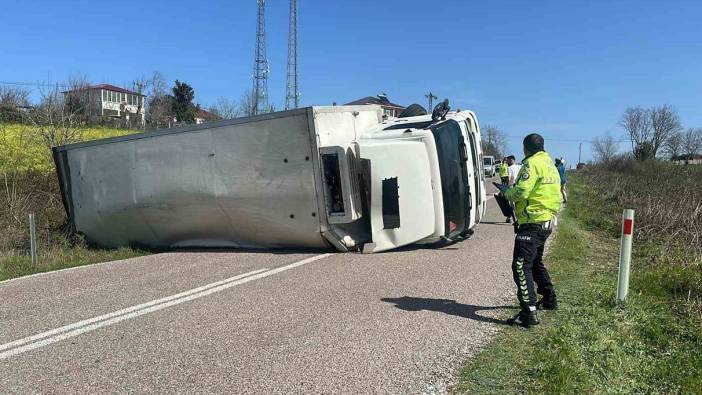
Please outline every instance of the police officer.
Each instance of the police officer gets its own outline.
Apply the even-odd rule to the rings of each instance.
[[[560,178],[551,158],[544,150],[544,138],[536,133],[525,136],[523,142],[525,158],[514,185],[503,193],[507,200],[514,202],[517,225],[512,265],[513,278],[517,286],[517,296],[521,309],[516,316],[507,322],[511,324],[528,327],[539,323],[536,312],[537,309],[553,310],[557,309],[556,295],[550,278],[543,261],[544,246],[552,230],[557,212],[560,206]],[[536,293],[542,295],[542,299],[537,302]]]
[[[508,162],[507,164],[508,159],[509,158],[505,157],[500,164],[498,170],[502,185],[508,185],[509,178],[508,177]]]

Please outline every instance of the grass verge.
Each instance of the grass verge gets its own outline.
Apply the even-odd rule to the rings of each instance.
[[[83,246],[61,247],[55,246],[39,255],[37,266],[33,265],[29,256],[25,255],[6,256],[0,257],[0,281],[32,274],[98,263],[124,259],[145,255],[147,253],[142,251],[129,248],[123,248],[111,250],[95,249],[87,248]]]
[[[602,223],[601,210],[612,210],[607,202],[601,202],[581,180],[571,178],[570,199],[549,252],[547,260],[559,297],[560,311],[540,313],[541,325],[531,329],[509,328],[464,367],[458,384],[451,390],[455,393],[498,393],[503,394],[526,393],[663,393],[702,394],[702,321],[694,309],[685,308],[684,284],[699,281],[702,266],[698,263],[682,266],[659,264],[667,259],[659,254],[664,247],[648,241],[634,247],[637,251],[632,264],[632,280],[628,303],[621,307],[614,303],[617,279],[618,239],[611,234],[612,223]]]

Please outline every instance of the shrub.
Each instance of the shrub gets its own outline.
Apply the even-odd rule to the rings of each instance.
[[[651,160],[642,162],[625,159],[619,159],[606,164],[590,166],[579,173],[592,186],[605,202],[611,202],[616,211],[611,213],[613,223],[620,224],[621,208],[632,208],[636,210],[636,237],[642,239],[656,239],[671,250],[682,248],[694,257],[702,255],[702,166],[683,166],[670,163]]]

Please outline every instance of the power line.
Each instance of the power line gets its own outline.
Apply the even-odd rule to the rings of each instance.
[[[0,81],[0,85],[26,86],[32,86],[41,88],[42,87],[59,87],[66,88],[64,87],[69,87],[71,86],[67,84],[53,83],[37,83],[27,82],[5,81]]]
[[[544,137],[544,140],[549,141],[561,142],[580,143],[592,143],[596,140],[578,139],[570,139],[554,138]],[[525,136],[509,135],[505,135],[506,137],[513,138],[523,139],[524,137]],[[622,139],[618,140],[614,140],[614,142],[620,143],[625,142],[630,142],[630,140],[628,139]]]

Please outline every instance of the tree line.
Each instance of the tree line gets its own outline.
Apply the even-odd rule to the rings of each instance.
[[[630,143],[630,156],[641,161],[665,157],[674,160],[686,160],[693,159],[695,155],[702,153],[702,127],[695,127],[683,128],[678,112],[673,106],[667,104],[648,108],[644,108],[640,106],[630,107],[626,109],[617,124],[624,130],[626,138]],[[618,150],[618,143],[610,134],[603,137],[597,138],[592,142],[593,153],[597,162],[608,162],[621,155]]]
[[[206,120],[228,119],[244,116],[253,115],[255,106],[253,94],[250,90],[243,93],[239,99],[221,98],[214,104],[205,108],[195,101],[195,90],[189,83],[176,79],[171,87],[163,74],[156,71],[149,77],[134,78],[126,88],[144,96],[145,100],[139,102],[137,113],[144,113],[144,124],[138,119],[118,119],[91,114],[90,99],[81,93],[86,91],[92,84],[84,77],[71,78],[67,83],[57,84],[39,84],[39,98],[34,103],[30,99],[30,91],[22,87],[0,86],[0,122],[21,123],[40,125],[58,123],[72,128],[87,125],[105,125],[132,128],[154,128],[169,127],[179,124],[192,124],[201,110],[206,109]],[[265,112],[274,111],[272,106]]]

